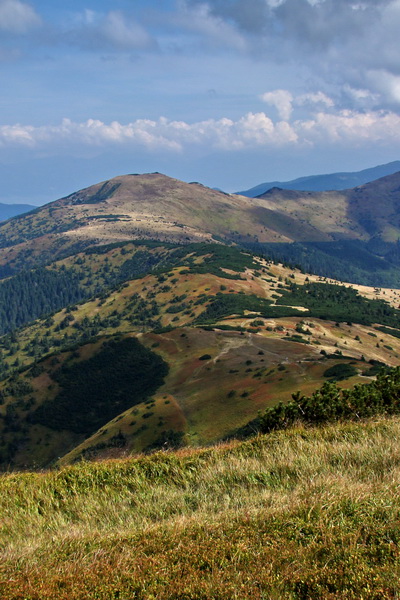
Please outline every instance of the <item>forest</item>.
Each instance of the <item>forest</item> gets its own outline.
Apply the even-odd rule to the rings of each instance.
[[[379,240],[372,240],[368,243],[357,240],[342,240],[338,242],[305,242],[283,243],[265,243],[241,241],[239,245],[270,260],[284,263],[292,267],[300,268],[303,272],[312,273],[320,276],[363,285],[382,287],[400,287],[399,264],[399,244],[385,243]]]
[[[100,351],[88,360],[63,364],[52,376],[62,389],[57,396],[46,401],[30,415],[30,421],[58,430],[66,429],[78,433],[89,435],[124,411],[144,401],[153,394],[162,383],[168,371],[167,365],[160,356],[141,345],[136,338],[127,338],[121,339],[117,337],[104,342]]]

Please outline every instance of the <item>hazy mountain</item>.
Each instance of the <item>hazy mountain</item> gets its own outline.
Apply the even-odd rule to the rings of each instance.
[[[314,191],[342,190],[359,186],[377,179],[394,173],[400,170],[400,161],[394,161],[387,164],[381,165],[363,170],[358,172],[341,172],[337,173],[308,176],[301,177],[290,181],[275,181],[262,183],[251,188],[237,193],[249,197],[255,197],[262,194],[275,187],[286,189]]]
[[[266,208],[286,215],[331,236],[335,239],[351,239],[368,240],[372,237],[378,237],[387,242],[396,242],[400,237],[400,171],[354,188],[341,191],[305,192],[273,188],[255,199]]]
[[[3,221],[20,214],[28,212],[38,207],[27,204],[12,204],[0,203],[0,221]]]

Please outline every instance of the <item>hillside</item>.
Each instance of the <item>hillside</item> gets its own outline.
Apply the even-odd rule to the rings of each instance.
[[[400,423],[398,417],[389,419],[377,418],[366,422],[333,425],[323,428],[298,428],[257,437],[247,442],[229,442],[214,448],[163,452],[134,459],[87,463],[43,473],[7,474],[0,477],[0,508],[2,516],[0,532],[0,593],[2,600],[73,600],[127,598],[163,600],[210,598],[252,600],[303,600],[307,598],[330,600],[393,600],[399,592],[399,449]]]
[[[390,175],[400,170],[400,161],[394,161],[389,163],[366,169],[356,172],[343,172],[319,175],[305,176],[289,181],[272,181],[259,184],[249,189],[236,193],[249,197],[255,197],[265,193],[272,188],[277,187],[283,189],[306,191],[318,191],[343,190],[359,186],[385,176]]]
[[[215,191],[196,183],[189,184],[155,173],[144,175],[125,175],[90,187],[37,209],[31,213],[16,218],[0,226],[0,267],[17,270],[33,264],[40,263],[70,254],[93,245],[137,239],[154,239],[165,242],[184,243],[192,241],[209,241],[213,239],[248,238],[256,235],[263,241],[287,241],[291,239],[267,224],[254,213],[254,203],[248,199]]]
[[[157,173],[143,175],[126,175],[100,183],[0,224],[0,277],[6,277],[26,268],[36,267],[77,253],[93,246],[137,240],[155,240],[165,243],[217,242],[228,244],[234,243],[282,261],[298,264],[303,269],[320,275],[361,284],[383,287],[400,287],[400,254],[397,241],[400,230],[399,212],[400,194],[399,172],[360,187],[339,192],[299,192],[275,188],[257,198],[247,198],[210,189],[196,183],[188,184]]]
[[[400,257],[398,242],[400,231],[399,193],[400,185],[400,174],[397,173],[358,187],[344,191],[316,192],[303,192],[290,190],[272,189],[257,199],[264,209],[282,214],[319,232],[320,239],[311,237],[300,239],[294,244],[282,243],[257,243],[250,241],[244,245],[250,249],[264,252],[277,260],[288,261],[320,275],[362,283],[369,285],[399,287],[400,283],[399,275]],[[322,235],[330,237],[323,240]]]
[[[389,274],[397,282],[399,278],[394,242],[386,241],[400,225],[396,220],[400,173],[349,191],[318,194],[273,190],[257,200],[227,195],[196,184],[188,184],[157,174],[123,176],[91,187],[1,225],[3,266],[0,290],[0,469],[30,469],[150,451],[161,447],[200,446],[251,431],[259,415],[282,402],[286,404],[298,393],[309,395],[326,382],[337,381],[342,389],[372,382],[381,367],[396,367],[400,358],[400,293],[396,286],[369,286],[352,284],[352,272],[373,275]],[[323,253],[331,259],[329,269],[338,279],[313,274]],[[286,264],[279,263],[279,254],[287,248],[293,252]],[[301,266],[302,259],[309,260],[311,247],[313,253],[309,273]],[[384,258],[373,252],[371,243],[387,252]]]
[[[330,235],[335,239],[354,239],[367,240],[376,235],[384,241],[390,242],[397,241],[400,230],[400,171],[362,186],[340,192],[299,192],[287,190],[272,189],[258,198],[264,201],[263,206],[272,210],[277,210],[298,220],[312,225],[316,230],[324,232]]]
[[[47,466],[57,460],[63,463],[79,459],[123,455],[159,447],[213,443],[244,427],[262,411],[282,400],[286,402],[299,390],[308,395],[329,378],[329,369],[345,370],[340,385],[347,387],[371,381],[379,365],[397,366],[400,355],[399,307],[400,292],[339,284],[276,265],[233,248],[215,244],[197,244],[178,246],[139,242],[91,249],[47,267],[69,287],[76,280],[77,289],[93,297],[71,305],[0,338],[2,358],[0,390],[3,404],[0,408],[0,463],[5,467],[31,468]],[[160,375],[158,381],[150,369],[147,395],[135,396],[134,367],[139,351]],[[128,354],[126,364],[115,359],[136,339],[140,343],[134,354]],[[47,278],[36,279],[35,295],[47,289]],[[91,369],[101,369],[106,381],[88,378]],[[110,346],[115,348],[115,358],[101,358]],[[106,394],[105,404],[99,401],[103,389]],[[99,366],[105,361],[111,371]]]

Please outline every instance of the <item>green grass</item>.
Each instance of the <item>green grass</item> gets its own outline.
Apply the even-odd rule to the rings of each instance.
[[[3,600],[78,600],[95,599],[146,600],[251,599],[390,600],[399,595],[400,485],[400,419],[392,418],[313,429],[299,428],[258,437],[250,441],[190,452],[162,453],[136,459],[91,464],[83,463],[54,472],[9,474],[0,477],[0,549],[0,595]]]

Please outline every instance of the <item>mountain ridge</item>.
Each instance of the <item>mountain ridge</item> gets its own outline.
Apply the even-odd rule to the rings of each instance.
[[[288,181],[274,181],[262,183],[245,190],[237,192],[237,194],[249,197],[254,197],[263,194],[273,187],[277,187],[283,189],[291,189],[301,191],[324,191],[341,190],[356,187],[400,170],[400,161],[393,161],[389,163],[365,169],[355,172],[342,172],[327,174],[304,176]]]
[[[349,190],[325,192],[302,192],[275,188],[256,198],[252,198],[219,192],[197,183],[186,183],[159,173],[139,175],[125,175],[101,182],[0,224],[0,276],[7,276],[27,267],[42,264],[92,246],[143,239],[184,244],[196,242],[239,244],[261,252],[269,245],[274,244],[274,255],[282,251],[280,259],[285,260],[285,244],[296,243],[318,245],[318,250],[306,251],[311,258],[317,253],[326,266],[319,274],[328,276],[333,254],[336,261],[342,259],[342,266],[334,277],[372,285],[396,286],[400,280],[396,270],[400,263],[400,254],[396,245],[400,232],[400,187],[399,174],[393,174]],[[339,242],[349,244],[347,262],[343,263],[341,249],[336,247]],[[361,265],[352,265],[351,257],[354,253]],[[369,264],[371,258],[374,268]]]
[[[15,216],[31,211],[37,208],[36,206],[27,204],[14,204],[0,203],[0,221],[4,221]]]

